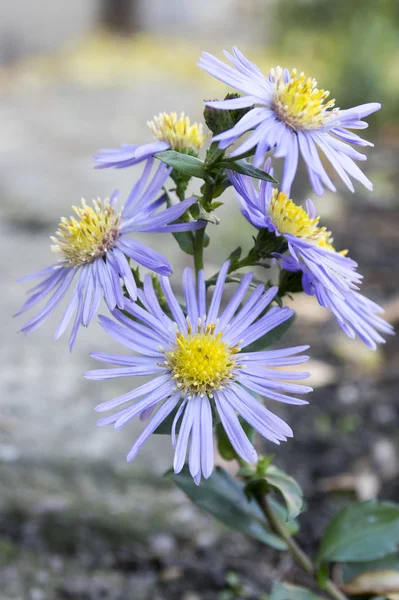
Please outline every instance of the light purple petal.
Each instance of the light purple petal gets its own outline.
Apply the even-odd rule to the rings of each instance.
[[[173,464],[174,472],[179,473],[182,469],[185,462],[187,451],[188,440],[192,429],[195,411],[194,410],[194,404],[191,399],[189,399],[186,406],[177,440]]]
[[[196,329],[199,316],[200,316],[198,308],[195,285],[194,280],[193,271],[187,267],[183,273],[183,286],[185,297],[186,307],[186,311],[190,321],[194,329]]]
[[[213,293],[211,302],[207,316],[207,324],[214,324],[218,316],[221,301],[225,282],[230,264],[230,261],[226,261],[223,265],[219,272],[216,283]]]
[[[118,149],[101,150],[94,158],[97,164],[96,168],[100,169],[113,167],[116,168],[123,168],[135,165],[143,161],[157,153],[166,150],[171,146],[165,142],[156,141],[141,146],[129,145],[123,145]]]
[[[207,395],[201,399],[200,429],[201,447],[201,468],[204,478],[207,479],[212,473],[214,466],[214,447],[213,434],[212,411]]]
[[[129,462],[133,460],[142,446],[149,437],[174,409],[180,399],[180,393],[174,395],[170,398],[161,406],[138,438],[128,454],[127,459]]]
[[[172,271],[171,267],[167,259],[162,255],[153,249],[138,241],[127,238],[125,238],[119,242],[119,246],[128,256],[139,264],[161,275],[169,276]]]
[[[224,429],[234,449],[243,460],[250,463],[255,463],[258,459],[257,453],[244,431],[240,423],[235,411],[228,401],[228,389],[226,393],[218,392],[215,393],[215,400],[217,409]]]

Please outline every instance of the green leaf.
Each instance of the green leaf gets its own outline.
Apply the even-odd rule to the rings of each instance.
[[[181,250],[187,254],[193,256],[194,254],[194,239],[193,235],[191,231],[183,232],[172,233],[177,242]],[[209,244],[210,239],[207,233],[205,233],[204,238],[204,247],[206,248]]]
[[[270,597],[270,600],[324,600],[321,596],[315,594],[311,591],[305,588],[291,585],[284,583],[274,583]]]
[[[271,531],[261,510],[254,500],[249,500],[245,493],[245,484],[233,477],[223,469],[218,467],[208,480],[203,479],[198,487],[195,483],[186,465],[180,474],[171,474],[171,478],[186,494],[195,504],[226,525],[278,550],[283,550],[287,548],[285,542],[278,536]]]
[[[161,152],[156,154],[156,158],[177,170],[185,174],[206,180],[209,179],[205,169],[204,164],[201,160],[193,156],[187,154],[183,154],[172,150]]]
[[[275,457],[275,455],[274,454],[270,455],[262,456],[258,461],[256,467],[257,474],[261,477],[264,477],[265,474]],[[253,393],[254,397],[256,397],[261,402],[259,394]]]
[[[227,177],[216,182],[212,195],[213,199],[217,198],[222,195],[227,188],[232,186],[232,184],[228,178]],[[214,202],[211,204],[215,204]]]
[[[257,340],[245,348],[245,352],[251,352],[263,350],[277,343],[286,333],[295,322],[296,315],[294,313],[291,317],[277,327],[273,329],[262,337]]]
[[[287,508],[287,518],[290,520],[298,516],[301,511],[303,504],[303,494],[301,489],[295,479],[273,464],[268,467],[265,477],[268,484],[279,492],[284,498]]]
[[[397,551],[395,553],[387,555],[382,558],[372,561],[349,563],[343,565],[342,571],[342,575],[344,583],[352,580],[365,572],[369,573],[377,571],[399,571],[399,555]]]
[[[225,160],[217,163],[217,166],[223,168],[240,173],[240,174],[247,175],[253,178],[268,181],[274,183],[278,183],[271,175],[260,169],[255,167],[250,163],[246,162],[245,160],[233,161],[229,161]],[[157,157],[161,156],[158,153]]]
[[[229,258],[230,262],[230,271],[235,271],[239,267],[239,263],[242,253],[242,249],[241,247],[237,247],[236,249],[231,252],[228,258]]]
[[[373,594],[383,594],[389,590],[399,589],[399,554],[396,552],[377,560],[359,563],[350,563],[342,566],[342,578],[343,582],[342,591],[349,595],[364,595],[368,597],[373,595],[373,600],[378,600]],[[380,600],[385,600],[385,597],[379,596]],[[392,597],[388,594],[388,598]]]
[[[182,251],[189,255],[194,255],[194,239],[193,235],[191,231],[184,232],[178,232],[172,233]]]
[[[375,560],[395,551],[399,541],[399,505],[393,503],[371,500],[366,502],[353,504],[340,511],[327,527],[322,540],[318,556],[318,561],[334,561],[357,562]]]
[[[213,211],[215,210],[224,204],[223,202],[219,201],[214,201],[216,202],[212,202],[210,206],[210,210]]]
[[[206,153],[205,164],[207,166],[211,165],[221,158],[224,155],[225,151],[220,149],[218,143],[216,142],[212,142]]]
[[[385,595],[382,597],[392,600],[399,598],[399,570],[396,568],[391,568],[385,567],[385,568],[365,570],[365,571],[346,582],[341,586],[341,590],[346,594],[351,596],[354,595],[368,598],[371,596],[376,600],[375,595]],[[374,563],[368,563],[373,565]]]

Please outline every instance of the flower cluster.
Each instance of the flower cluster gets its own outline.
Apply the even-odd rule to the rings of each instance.
[[[168,278],[163,276],[160,281],[171,317],[159,305],[150,276],[144,276],[144,290],[140,293],[142,307],[132,303],[126,308],[136,320],[129,319],[119,311],[113,311],[114,321],[106,317],[100,317],[101,325],[106,332],[126,347],[141,354],[131,357],[94,353],[92,358],[118,366],[114,368],[89,371],[85,377],[98,380],[143,375],[154,376],[153,380],[97,407],[98,411],[112,410],[127,405],[115,413],[100,420],[99,425],[114,425],[115,429],[121,428],[138,415],[148,418],[159,404],[163,402],[132,447],[128,455],[128,461],[134,459],[142,445],[168,415],[175,411],[171,428],[172,442],[175,448],[174,470],[177,474],[183,467],[188,447],[190,473],[197,484],[202,476],[210,477],[214,466],[213,443],[213,409],[215,409],[233,447],[242,459],[251,463],[257,461],[257,453],[245,434],[237,414],[268,440],[278,444],[293,435],[290,427],[256,400],[249,391],[258,393],[267,398],[291,404],[305,404],[306,402],[291,395],[308,393],[312,388],[288,381],[295,381],[308,377],[309,373],[297,372],[283,373],[276,368],[304,363],[309,357],[299,354],[309,346],[254,352],[248,350],[251,344],[291,317],[293,313],[292,309],[275,306],[262,315],[277,293],[277,286],[267,289],[262,285],[256,286],[246,301],[242,301],[250,287],[253,273],[246,275],[224,310],[221,310],[221,300],[229,266],[227,261],[220,271],[211,301],[207,308],[204,270],[199,271],[196,282],[191,269],[187,268],[183,276],[183,286],[186,305],[184,313],[172,291]]]
[[[118,192],[114,192],[108,201],[94,200],[92,206],[83,201],[81,207],[73,207],[76,217],[62,218],[57,233],[52,239],[53,243],[52,250],[60,256],[58,262],[40,272],[27,276],[23,280],[42,278],[41,282],[30,290],[30,296],[17,315],[33,307],[50,294],[49,299],[39,313],[22,327],[23,332],[28,333],[39,327],[56,308],[77,279],[71,298],[55,333],[55,339],[59,338],[68,326],[74,312],[76,313],[69,340],[71,350],[80,326],[88,326],[98,309],[103,296],[110,312],[116,307],[124,309],[126,300],[120,281],[124,284],[129,298],[137,300],[137,285],[128,259],[161,275],[170,275],[172,270],[168,260],[155,250],[132,238],[128,234],[138,232],[158,233],[179,232],[202,228],[204,224],[200,221],[175,223],[197,200],[192,197],[174,206],[158,211],[167,201],[163,187],[171,171],[162,162],[151,180],[150,176],[154,158],[147,160],[142,175],[132,190],[123,208],[118,211]]]
[[[331,233],[324,227],[320,227],[314,204],[309,198],[306,203],[306,210],[289,199],[288,195],[273,188],[270,182],[256,188],[251,178],[230,172],[230,177],[240,200],[243,214],[252,225],[259,229],[266,229],[277,236],[284,236],[288,244],[288,255],[275,254],[284,270],[302,273],[303,290],[310,295],[315,295],[320,305],[330,309],[342,329],[349,337],[354,338],[356,333],[370,349],[376,349],[377,343],[385,343],[380,333],[393,334],[393,328],[378,315],[383,312],[382,308],[358,292],[362,277],[357,271],[357,263],[348,257],[346,250],[339,252],[335,250]],[[265,166],[265,171],[272,172],[270,158]]]
[[[139,146],[138,145],[124,144],[118,149],[103,149],[94,158],[97,164],[97,168],[101,169],[114,167],[119,169],[135,165],[163,151],[170,149],[177,151],[196,155],[205,142],[202,125],[197,123],[190,124],[190,119],[182,112],[178,120],[176,113],[161,113],[150,121],[147,124],[153,135],[156,141]]]
[[[372,145],[349,130],[368,126],[362,119],[381,107],[376,102],[341,111],[313,78],[277,67],[266,76],[235,47],[228,66],[205,52],[199,63],[204,70],[245,95],[205,103],[213,112],[213,122],[220,121],[204,162],[198,155],[207,138],[201,126],[184,115],[160,113],[147,123],[155,139],[143,145],[126,144],[117,149],[102,150],[95,156],[96,168],[124,168],[143,163],[141,174],[123,206],[118,206],[118,191],[103,201],[99,199],[73,207],[74,216],[62,218],[51,245],[58,261],[24,280],[40,279],[17,315],[43,302],[42,309],[21,328],[27,334],[39,327],[71,292],[54,335],[58,339],[72,321],[69,345],[72,350],[79,328],[90,325],[103,299],[112,317],[98,316],[104,332],[132,352],[123,356],[96,351],[91,357],[114,366],[85,373],[88,379],[149,377],[146,382],[96,407],[96,411],[117,411],[100,419],[99,424],[121,428],[138,416],[148,422],[127,455],[132,461],[145,441],[165,422],[170,423],[175,473],[180,473],[188,456],[188,468],[196,484],[211,475],[214,467],[214,425],[219,421],[236,456],[249,464],[258,461],[257,452],[244,429],[245,423],[276,445],[294,435],[289,425],[263,405],[262,398],[294,405],[307,404],[300,396],[312,390],[299,382],[310,375],[294,368],[307,361],[306,345],[269,350],[270,340],[277,340],[295,312],[281,303],[285,292],[276,285],[258,283],[252,271],[241,276],[236,273],[243,266],[258,266],[260,258],[277,263],[283,273],[298,273],[303,291],[331,311],[343,331],[352,338],[357,334],[372,350],[394,329],[380,317],[381,308],[358,291],[362,278],[346,251],[336,251],[331,232],[320,225],[314,204],[308,199],[304,209],[289,198],[301,153],[315,193],[336,189],[322,163],[320,151],[352,192],[354,178],[372,190],[372,185],[354,161],[366,158],[352,147]],[[206,279],[202,253],[209,240],[204,228],[218,221],[211,213],[222,203],[213,201],[231,184],[237,193],[244,217],[260,232],[253,248],[241,263],[234,251],[214,276]],[[195,271],[185,268],[183,275],[184,305],[173,292],[169,278],[173,270],[166,257],[135,238],[137,233],[173,233],[184,252],[194,256]],[[273,171],[267,151],[285,160],[281,188],[272,188]],[[202,178],[201,196],[184,196],[190,177]],[[223,305],[228,282],[237,284],[234,292]],[[226,157],[227,148],[248,132],[248,136]],[[264,232],[270,237],[272,246],[258,248]],[[151,271],[143,276],[140,267]]]
[[[368,124],[361,119],[382,108],[379,103],[369,103],[346,110],[334,108],[335,100],[326,101],[329,95],[329,91],[319,90],[315,79],[308,77],[294,69],[290,73],[288,69],[275,68],[266,76],[235,47],[232,55],[225,51],[225,56],[233,66],[229,66],[208,53],[203,53],[198,65],[211,75],[243,93],[242,97],[221,101],[206,102],[208,106],[223,110],[251,108],[232,129],[225,131],[214,137],[225,150],[245,133],[252,132],[232,153],[236,157],[255,147],[254,163],[259,166],[263,163],[266,152],[272,151],[276,157],[284,157],[284,169],[281,191],[289,194],[297,170],[299,153],[305,162],[313,189],[319,195],[323,194],[324,188],[337,191],[326,172],[319,155],[320,150],[350,190],[355,191],[350,177],[359,181],[368,189],[372,190],[372,185],[353,160],[365,160],[366,156],[353,149],[349,144],[357,146],[373,146],[349,129],[364,129]]]

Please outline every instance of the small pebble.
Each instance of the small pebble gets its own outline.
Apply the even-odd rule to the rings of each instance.
[[[149,541],[150,548],[152,552],[158,556],[166,556],[175,551],[176,547],[176,541],[172,536],[165,533],[158,533],[150,536]]]
[[[375,421],[379,424],[384,425],[395,422],[396,416],[394,408],[388,404],[375,404],[373,408],[373,417]]]
[[[342,405],[352,405],[356,403],[359,399],[360,391],[357,385],[347,383],[343,385],[338,388],[337,393],[338,399]]]
[[[374,443],[372,451],[373,459],[383,478],[392,479],[399,473],[399,462],[395,445],[387,438],[380,438]]]
[[[166,582],[173,581],[179,579],[183,576],[184,572],[182,567],[175,565],[177,566],[172,566],[165,569],[160,572],[159,576],[159,580],[164,583]]]

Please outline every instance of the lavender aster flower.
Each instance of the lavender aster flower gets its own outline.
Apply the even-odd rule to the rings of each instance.
[[[127,300],[122,291],[122,282],[132,299],[137,299],[137,288],[129,263],[129,259],[161,275],[170,275],[171,267],[166,258],[137,240],[131,238],[127,234],[137,232],[161,233],[185,231],[204,227],[203,221],[173,224],[197,199],[193,197],[160,212],[155,212],[165,201],[165,194],[156,199],[171,171],[161,163],[152,180],[149,178],[154,159],[149,159],[141,177],[132,190],[124,207],[118,211],[118,192],[114,193],[109,201],[94,200],[91,206],[82,201],[82,207],[73,207],[77,217],[62,218],[56,236],[52,238],[52,250],[61,256],[59,262],[21,280],[42,279],[40,283],[30,290],[30,296],[17,315],[31,308],[47,296],[51,296],[38,314],[22,327],[21,331],[29,333],[37,328],[55,309],[70,289],[75,278],[76,283],[64,314],[55,332],[56,340],[62,335],[76,310],[69,343],[72,350],[80,324],[87,327],[96,313],[103,295],[109,309],[124,308]]]
[[[336,252],[331,234],[325,227],[319,227],[319,219],[316,215],[316,210],[311,200],[306,201],[306,211],[289,199],[287,194],[272,188],[271,184],[262,182],[257,190],[251,178],[230,172],[229,176],[239,196],[243,214],[252,225],[259,229],[266,228],[277,236],[284,236],[288,244],[289,255],[276,255],[284,269],[295,272],[302,272],[302,287],[308,295],[315,295],[320,305],[330,310],[345,333],[352,339],[357,334],[367,346],[374,350],[378,343],[386,343],[380,333],[393,334],[393,327],[382,319],[378,314],[384,312],[382,308],[358,292],[362,277],[357,271],[357,263],[348,257],[346,251]],[[271,161],[267,160],[265,169],[272,174]]]
[[[250,392],[254,392],[271,399],[291,404],[307,404],[304,400],[289,396],[310,392],[311,388],[282,380],[300,380],[307,377],[309,373],[277,371],[275,367],[300,364],[308,360],[308,356],[298,356],[307,346],[258,352],[244,351],[255,341],[288,319],[293,313],[292,309],[274,306],[261,316],[277,293],[277,286],[266,290],[260,284],[244,302],[253,274],[246,274],[224,311],[219,308],[229,265],[227,261],[220,271],[210,304],[207,309],[204,272],[200,270],[196,286],[192,269],[184,270],[183,283],[186,305],[185,315],[173,293],[168,278],[162,277],[160,281],[172,318],[162,310],[155,294],[151,279],[146,276],[143,291],[139,290],[139,298],[144,308],[130,302],[126,307],[135,320],[128,318],[118,310],[112,312],[117,322],[103,316],[99,318],[104,331],[140,356],[123,356],[100,353],[91,354],[94,358],[117,367],[90,371],[86,375],[89,379],[102,380],[119,377],[152,376],[151,380],[135,389],[96,407],[99,412],[125,407],[99,420],[98,425],[114,425],[115,429],[120,429],[138,415],[145,419],[159,407],[132,447],[127,457],[128,461],[133,460],[144,443],[173,410],[177,409],[171,428],[172,443],[175,449],[174,470],[180,472],[185,462],[187,450],[190,471],[197,485],[203,475],[206,479],[211,475],[214,465],[213,442],[213,407],[216,411],[235,451],[247,462],[256,462],[257,456],[238,419],[237,413],[267,439],[277,444],[293,435],[290,427],[256,400]],[[181,428],[177,436],[178,423]]]
[[[214,137],[214,141],[219,141],[220,148],[225,149],[245,133],[252,132],[230,155],[236,156],[255,148],[254,165],[262,165],[266,151],[274,151],[274,156],[285,159],[281,191],[289,194],[297,169],[299,153],[303,156],[313,188],[317,194],[322,195],[325,187],[333,191],[337,190],[326,173],[320,158],[321,151],[350,190],[355,191],[351,179],[359,180],[367,189],[372,190],[372,184],[353,160],[366,160],[366,156],[350,146],[370,146],[374,145],[348,130],[366,128],[368,124],[361,119],[380,109],[380,103],[369,103],[346,110],[334,108],[334,100],[327,101],[330,92],[317,88],[317,82],[312,78],[306,78],[304,74],[277,67],[266,76],[235,47],[232,55],[224,51],[233,68],[208,53],[204,53],[197,64],[209,74],[246,95],[235,99],[207,102],[208,106],[224,110],[244,108],[251,108],[234,127]]]
[[[197,155],[199,150],[203,144],[206,136],[203,134],[202,125],[195,122],[191,125],[189,117],[185,117],[184,112],[181,112],[179,119],[176,113],[161,113],[150,121],[147,124],[152,132],[156,141],[141,145],[132,145],[124,144],[118,149],[107,149],[101,150],[99,154],[94,157],[99,169],[114,167],[115,168],[125,168],[139,163],[155,155],[160,152],[170,149],[185,153],[189,153]]]

